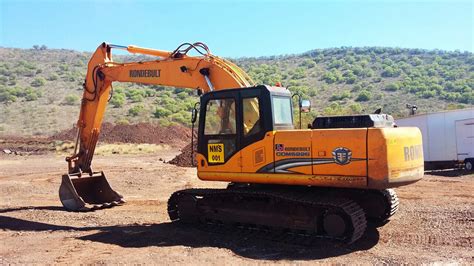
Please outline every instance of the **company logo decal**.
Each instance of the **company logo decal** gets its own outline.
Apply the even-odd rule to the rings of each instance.
[[[286,146],[283,144],[275,144],[275,148],[276,156],[286,156],[303,157],[307,157],[311,155],[310,153],[311,149],[310,147],[292,147]]]
[[[332,151],[333,158],[336,163],[340,165],[342,165],[349,164],[351,160],[352,156],[352,152],[348,149],[344,147],[338,147]]]
[[[156,78],[160,77],[160,70],[152,69],[147,69],[143,70],[129,70],[129,77],[134,78],[147,78],[151,77]]]
[[[405,146],[404,149],[404,157],[405,161],[409,161],[416,160],[423,158],[423,149],[422,145],[414,145],[410,146]]]

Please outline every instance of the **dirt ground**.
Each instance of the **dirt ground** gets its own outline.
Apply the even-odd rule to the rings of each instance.
[[[346,264],[403,263],[449,263],[474,264],[473,246],[474,238],[474,176],[457,172],[443,172],[425,176],[423,180],[413,185],[397,189],[401,204],[400,210],[389,223],[381,227],[370,226],[362,239],[349,246],[335,243],[317,243],[313,248],[259,239],[249,235],[225,235],[171,224],[166,213],[167,200],[173,191],[191,187],[226,187],[223,183],[203,182],[197,179],[195,168],[183,168],[164,163],[178,154],[179,150],[166,150],[154,155],[122,155],[96,156],[94,162],[95,169],[105,171],[112,186],[124,195],[128,202],[123,206],[86,213],[67,212],[62,209],[57,195],[61,175],[67,170],[63,157],[51,154],[23,156],[7,155],[0,156],[0,264],[100,263],[183,264],[252,264],[283,263],[287,264],[340,263]]]

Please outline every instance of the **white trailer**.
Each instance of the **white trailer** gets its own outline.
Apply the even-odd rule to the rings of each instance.
[[[423,139],[423,148],[425,163],[425,169],[429,170],[434,169],[453,168],[460,164],[464,164],[465,168],[472,171],[474,163],[474,107],[464,109],[445,111],[433,113],[416,115],[401,119],[396,120],[397,126],[416,126],[421,130]]]

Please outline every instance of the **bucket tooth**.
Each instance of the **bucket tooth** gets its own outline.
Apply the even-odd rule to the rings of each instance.
[[[125,203],[123,197],[118,193],[112,189],[103,172],[98,172],[91,175],[67,174],[62,176],[62,180],[59,191],[59,196],[64,208],[70,211],[88,211],[97,209],[108,208]]]

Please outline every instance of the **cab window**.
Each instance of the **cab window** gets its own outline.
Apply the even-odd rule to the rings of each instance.
[[[273,96],[272,103],[273,107],[274,123],[276,125],[293,125],[292,116],[291,98],[287,97],[283,97]]]
[[[243,101],[243,129],[244,135],[245,137],[253,135],[261,131],[260,110],[259,102],[257,97],[252,97],[254,98],[244,98]]]
[[[236,134],[235,104],[234,99],[221,99],[217,100],[210,100],[207,104],[206,108],[205,129],[205,135],[219,135]]]

